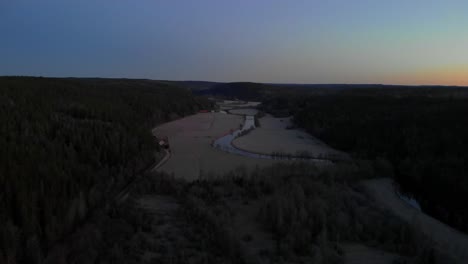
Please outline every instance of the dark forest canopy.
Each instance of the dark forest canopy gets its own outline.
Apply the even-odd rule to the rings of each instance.
[[[131,179],[156,162],[163,155],[158,153],[158,147],[151,133],[151,128],[161,123],[192,113],[209,106],[206,101],[194,97],[189,90],[170,84],[146,80],[106,79],[63,79],[20,77],[1,77],[0,82],[0,223],[0,263],[33,262],[50,246],[84,219],[90,210],[103,205],[111,196]]]
[[[335,148],[349,152],[357,161],[371,159],[376,167],[369,170],[378,176],[393,174],[404,191],[413,194],[419,201],[425,211],[461,230],[468,231],[468,215],[464,203],[468,198],[467,155],[468,139],[468,89],[456,87],[358,87],[318,87],[246,83],[224,84],[204,82],[178,82],[128,79],[0,77],[0,226],[0,263],[38,263],[51,248],[59,248],[70,240],[82,247],[103,243],[111,258],[126,263],[120,255],[128,243],[128,253],[140,250],[135,242],[127,237],[140,236],[141,229],[151,228],[145,220],[157,221],[161,219],[130,214],[126,209],[110,205],[112,198],[133,179],[148,169],[164,156],[151,133],[153,126],[212,107],[207,98],[197,97],[191,93],[263,101],[263,110],[274,114],[293,115],[296,123]],[[371,244],[376,239],[384,241],[381,245],[401,254],[417,255],[417,241],[404,223],[382,212],[375,214],[376,210],[366,199],[352,200],[361,191],[353,183],[370,176],[367,167],[354,172],[349,168],[337,167],[340,172],[331,177],[315,173],[290,175],[297,168],[280,165],[260,176],[237,177],[211,182],[180,183],[171,179],[155,189],[155,193],[171,191],[171,185],[177,190],[169,195],[183,205],[182,218],[189,227],[183,230],[189,241],[209,241],[201,251],[225,245],[229,252],[230,244],[226,243],[225,228],[230,226],[218,219],[219,208],[235,201],[265,200],[258,219],[277,239],[280,253],[296,252],[307,255],[316,254],[308,251],[309,240],[323,237],[318,230],[328,230],[331,239],[319,239],[318,245],[333,256],[340,253],[333,245],[340,237]],[[75,239],[74,233],[87,223],[103,217],[107,220],[93,224],[98,227],[85,240]],[[298,207],[308,222],[283,212],[294,212]],[[353,229],[351,223],[367,223],[365,232],[360,228]],[[85,253],[95,256],[100,249],[92,248]],[[368,215],[358,212],[366,203]],[[152,185],[150,181],[136,187],[142,189]],[[236,208],[224,208],[223,214],[233,212]],[[339,216],[335,212],[345,212],[350,218]],[[315,202],[323,203],[321,211],[317,209]],[[130,223],[124,225],[121,220],[129,218]],[[139,207],[133,206],[129,212],[137,211]],[[316,218],[318,211],[326,218]],[[284,174],[272,177],[282,169]],[[377,164],[385,164],[384,171]],[[353,200],[352,207],[345,204]],[[309,197],[299,197],[302,192]],[[384,224],[390,228],[379,229]],[[72,255],[81,255],[71,250]]]
[[[264,102],[264,110],[274,113],[293,115],[296,124],[338,149],[351,153],[357,159],[382,159],[392,164],[396,179],[404,191],[414,195],[420,203],[424,211],[460,230],[468,232],[468,213],[465,202],[468,198],[468,118],[468,106],[467,89],[461,88],[423,88],[399,89],[392,90],[378,89],[364,89],[344,90],[335,94],[306,96],[274,97]]]

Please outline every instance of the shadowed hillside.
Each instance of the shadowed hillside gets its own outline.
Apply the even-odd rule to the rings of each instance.
[[[343,90],[336,94],[322,95],[308,95],[289,97],[278,96],[264,101],[263,107],[266,112],[292,114],[297,125],[336,148],[351,153],[355,158],[366,159],[382,159],[390,164],[395,172],[396,179],[403,189],[419,201],[424,211],[460,230],[468,233],[466,205],[468,180],[466,176],[468,157],[466,150],[468,146],[468,123],[466,117],[468,113],[468,89],[455,87],[437,88],[400,88],[387,89],[359,89]]]
[[[89,212],[111,200],[114,194],[128,182],[157,161],[162,155],[150,131],[153,126],[197,111],[210,106],[204,105],[185,89],[155,81],[115,79],[68,79],[1,77],[0,82],[0,223],[0,263],[35,263],[47,249],[85,219]]]

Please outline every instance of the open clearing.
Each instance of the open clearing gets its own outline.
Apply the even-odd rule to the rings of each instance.
[[[220,113],[200,113],[167,123],[153,129],[153,134],[157,137],[168,137],[171,150],[171,157],[160,169],[179,178],[194,180],[202,176],[219,175],[226,173],[240,167],[244,167],[249,170],[253,168],[270,165],[279,161],[271,159],[259,159],[225,152],[212,147],[212,143],[217,139],[240,128],[244,122],[244,117],[236,115],[228,115]],[[255,133],[257,129],[239,139],[248,138],[249,142],[257,140],[261,142],[249,146],[246,150],[259,153],[271,154],[272,151],[283,150],[294,154],[298,151],[305,150],[315,155],[335,153],[339,153],[304,132],[297,130],[286,130],[285,127],[290,123],[289,119],[281,120],[269,117],[264,119],[263,126],[259,133]],[[240,143],[241,148],[246,147]]]
[[[458,259],[459,263],[468,263],[468,236],[456,230],[407,204],[406,202],[399,198],[394,190],[392,180],[387,178],[381,178],[379,179],[369,180],[365,182],[365,186],[373,195],[376,198],[377,202],[414,226],[423,232],[424,234],[433,239],[437,247],[443,252],[445,252]]]
[[[252,115],[252,116],[257,114],[258,112],[258,110],[257,109],[247,108],[245,109],[233,109],[228,111],[232,114],[243,115]]]
[[[228,110],[236,108],[243,108],[252,107],[256,107],[262,103],[260,102],[252,102],[233,100],[226,100],[218,102],[217,103],[221,110]]]
[[[296,129],[286,129],[292,125],[290,118],[275,118],[269,115],[267,115],[259,120],[260,122],[260,126],[246,135],[238,138],[233,141],[233,145],[236,147],[244,150],[268,155],[277,152],[285,153],[294,155],[300,152],[307,152],[314,157],[326,157],[331,156],[346,157],[346,154],[333,149],[314,137],[303,131]]]
[[[221,114],[222,113],[200,113],[164,124],[153,129],[153,134],[157,137],[168,137],[171,148],[171,157],[159,170],[172,174],[173,173],[176,177],[190,180],[194,180],[203,175],[217,174],[217,175],[226,173],[241,166],[251,169],[257,165],[264,166],[273,164],[276,161],[265,159],[255,159],[228,153],[215,149],[211,145],[214,140],[228,133],[232,130],[236,130],[243,124],[244,120],[242,116]]]

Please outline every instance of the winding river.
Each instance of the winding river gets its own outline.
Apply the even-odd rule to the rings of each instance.
[[[264,159],[283,160],[303,160],[301,161],[311,160],[329,163],[333,162],[326,159],[312,158],[286,157],[263,154],[251,152],[241,149],[235,147],[232,143],[233,140],[241,136],[245,133],[247,133],[251,130],[255,129],[255,120],[253,115],[245,115],[245,119],[244,124],[242,128],[231,132],[219,138],[213,142],[213,147],[226,152],[230,153],[244,156],[252,158]]]

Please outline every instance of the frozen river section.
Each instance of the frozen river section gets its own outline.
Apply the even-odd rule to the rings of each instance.
[[[214,141],[213,146],[214,147],[223,151],[252,158],[264,159],[281,160],[311,160],[323,162],[332,162],[324,159],[319,159],[311,158],[313,159],[301,158],[292,158],[275,156],[246,151],[241,149],[239,149],[233,146],[232,141],[236,138],[242,136],[242,134],[247,132],[255,128],[255,121],[254,116],[250,116],[246,115],[245,118],[244,124],[242,128],[231,132],[221,137]]]
[[[233,131],[225,135],[214,141],[213,145],[214,147],[223,151],[248,157],[254,158],[273,159],[271,156],[249,152],[234,147],[231,143],[235,138],[239,137],[242,133],[246,133],[250,130],[255,128],[254,116],[246,116],[243,126],[241,129]]]

